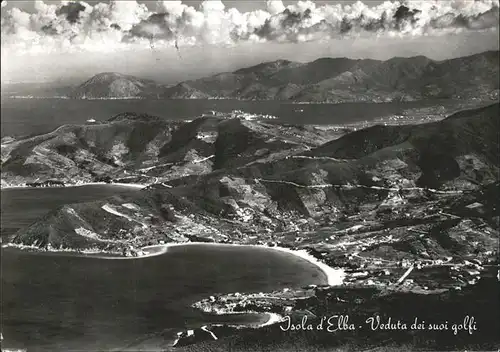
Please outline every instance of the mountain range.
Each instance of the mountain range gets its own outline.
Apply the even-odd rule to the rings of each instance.
[[[69,248],[97,247],[117,250],[124,243],[111,241],[117,229],[136,234],[134,247],[161,241],[184,241],[195,236],[206,241],[249,241],[252,233],[284,233],[297,230],[308,231],[344,222],[349,223],[363,214],[363,228],[374,230],[387,210],[390,217],[401,217],[406,210],[410,218],[401,220],[405,223],[420,222],[412,219],[419,204],[425,204],[435,197],[475,191],[481,187],[498,181],[498,149],[499,105],[495,104],[478,109],[460,112],[441,121],[419,125],[389,126],[379,125],[347,134],[335,140],[330,132],[311,127],[212,117],[203,117],[190,122],[167,122],[149,115],[120,114],[101,124],[73,125],[63,126],[48,134],[2,144],[2,181],[8,183],[24,181],[34,185],[53,180],[63,183],[100,181],[150,183],[149,187],[134,199],[116,198],[94,203],[65,206],[17,235],[15,242]],[[104,218],[107,207],[127,216]],[[95,234],[96,238],[81,236],[80,227]],[[125,204],[135,204],[132,212]],[[166,235],[166,228],[176,229]]]
[[[152,81],[114,73],[101,73],[91,78],[68,94],[71,98],[121,98],[136,97],[162,99],[212,99],[283,100],[307,102],[359,102],[412,101],[432,98],[443,99],[467,99],[490,100],[498,99],[499,79],[499,51],[489,51],[471,56],[440,61],[435,61],[423,56],[405,58],[397,57],[384,61],[368,59],[323,58],[307,63],[279,60],[199,79],[186,81],[170,86],[158,84]]]
[[[381,311],[412,322],[417,313],[430,321],[445,303],[450,310],[440,318],[449,319],[448,312],[461,312],[452,319],[463,319],[461,307],[468,306],[467,311],[485,319],[492,314],[484,300],[498,292],[498,281],[488,276],[498,263],[498,237],[500,222],[498,207],[500,184],[499,174],[500,104],[496,104],[457,112],[440,121],[422,124],[394,126],[378,125],[348,133],[339,138],[332,130],[273,122],[216,116],[202,117],[189,122],[169,122],[154,116],[129,113],[119,114],[103,122],[63,126],[47,134],[2,141],[2,185],[28,182],[31,186],[60,185],[77,181],[136,182],[150,184],[140,191],[91,202],[65,205],[48,213],[9,238],[10,245],[46,250],[94,251],[127,256],[140,256],[144,246],[168,243],[206,242],[276,246],[305,251],[331,267],[343,268],[346,276],[341,287],[295,289],[259,294],[217,295],[194,303],[192,307],[207,312],[272,312],[295,316],[298,324],[304,315],[315,317],[343,312],[362,318]],[[212,346],[223,345],[237,339],[261,340],[270,331],[285,344],[321,343],[325,350],[348,338],[360,342],[359,333],[373,345],[380,344],[380,330],[371,334],[343,331],[339,334],[312,333],[322,339],[311,342],[303,335],[280,334],[277,326],[247,332],[215,324],[209,329],[221,339],[216,340],[202,328],[179,335],[179,346],[202,342]],[[475,335],[464,333],[463,343],[486,347],[499,341],[495,328],[484,328]],[[403,330],[400,342],[414,343],[418,334],[427,348],[430,335],[436,348],[455,343],[427,331],[408,335]],[[197,345],[185,351],[200,350]],[[411,271],[411,278],[400,280]]]

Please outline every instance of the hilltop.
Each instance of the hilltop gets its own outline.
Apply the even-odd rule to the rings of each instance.
[[[120,74],[115,72],[106,72],[95,75],[91,78],[72,90],[68,97],[78,99],[100,99],[123,98],[146,97],[155,96],[166,87],[164,87],[151,80],[141,79],[133,76]]]

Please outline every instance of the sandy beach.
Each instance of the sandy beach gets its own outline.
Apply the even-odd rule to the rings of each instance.
[[[188,242],[184,243],[172,243],[149,246],[141,248],[141,253],[137,256],[126,257],[115,255],[98,254],[99,252],[92,250],[79,252],[68,249],[52,249],[48,252],[66,253],[72,255],[79,255],[83,257],[89,257],[108,260],[132,260],[143,259],[167,253],[169,248],[173,247],[193,245],[222,246],[240,246],[253,247],[274,250],[290,254],[301,258],[318,267],[326,276],[328,285],[341,285],[345,276],[343,269],[339,269],[333,268],[322,262],[304,250],[294,250],[286,248],[274,246],[237,244],[228,244],[199,242]],[[41,251],[36,247],[9,243],[1,245],[4,248],[10,247],[20,249],[29,249]]]
[[[280,322],[283,321],[284,318],[280,315],[276,313],[265,313],[269,318],[266,322],[260,325],[259,327],[262,327],[272,325]]]

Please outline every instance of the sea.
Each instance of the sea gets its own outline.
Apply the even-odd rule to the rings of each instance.
[[[63,124],[77,124],[84,123],[90,119],[101,121],[106,120],[119,113],[128,112],[145,113],[171,120],[188,120],[196,118],[209,111],[216,111],[226,113],[238,110],[254,114],[263,114],[275,116],[279,122],[294,124],[341,125],[354,124],[366,121],[383,121],[387,118],[398,116],[405,116],[411,121],[416,114],[410,112],[441,107],[446,110],[453,109],[456,102],[429,100],[417,102],[400,102],[378,103],[302,104],[283,101],[253,101],[231,100],[178,100],[119,99],[113,100],[80,100],[56,98],[13,98],[2,96],[0,110],[2,118],[1,127],[1,137],[10,136],[23,136],[50,132]],[[425,117],[419,114],[418,118]]]

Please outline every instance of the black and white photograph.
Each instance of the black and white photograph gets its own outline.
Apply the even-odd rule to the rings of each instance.
[[[499,253],[500,147],[499,0],[226,0],[139,0],[37,1],[1,0],[1,293],[0,350],[6,352],[333,352],[500,351],[500,276]]]

